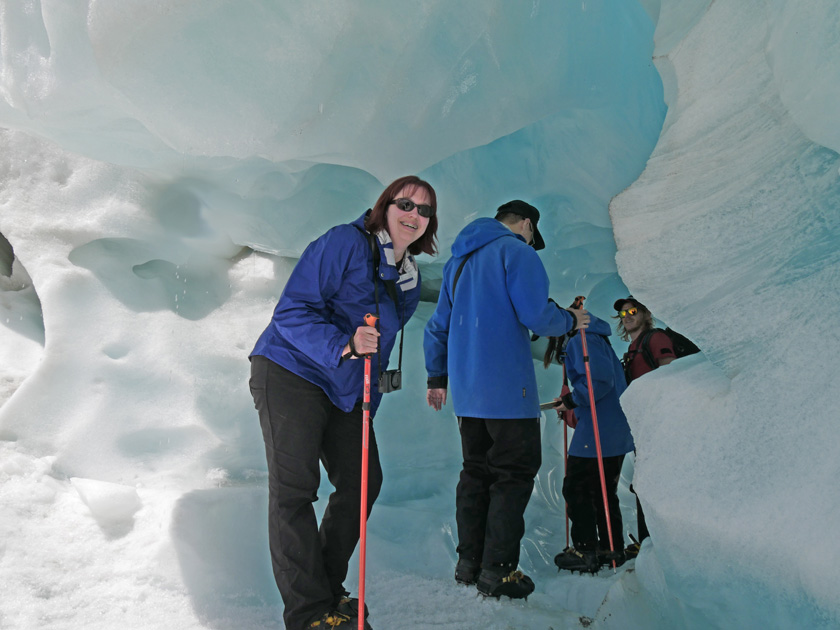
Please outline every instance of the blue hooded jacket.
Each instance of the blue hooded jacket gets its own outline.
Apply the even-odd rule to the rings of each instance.
[[[629,425],[619,402],[619,397],[627,387],[623,369],[617,356],[606,338],[612,334],[608,323],[590,314],[591,318],[586,333],[587,348],[590,359],[589,363],[597,415],[602,455],[608,457],[626,454],[635,449]],[[572,399],[576,406],[573,410],[578,420],[569,449],[569,454],[578,457],[597,457],[588,385],[586,376],[581,334],[577,332],[568,342],[566,349],[566,370],[572,392]]]
[[[574,327],[575,317],[548,300],[549,281],[541,260],[533,248],[526,244],[523,238],[495,219],[480,218],[467,225],[457,236],[452,246],[452,256],[444,266],[443,281],[436,310],[426,326],[424,340],[426,367],[431,387],[445,387],[448,378],[456,416],[491,419],[518,418],[536,418],[540,416],[534,361],[531,354],[529,329],[542,336],[561,336]],[[453,304],[452,288],[454,276],[464,256],[472,253],[458,280]]]
[[[365,314],[377,312],[374,291],[373,253],[363,231],[366,214],[353,223],[336,226],[314,241],[306,248],[287,282],[269,325],[261,335],[250,356],[262,355],[308,381],[322,388],[334,405],[348,413],[363,397],[364,363],[362,359],[342,360],[341,353],[358,326],[363,325]],[[420,292],[419,271],[416,286],[407,290],[396,289],[400,313],[388,293],[384,280],[399,281],[399,271],[387,262],[385,247],[376,239],[380,251],[379,276],[376,280],[378,291],[381,371],[387,369],[390,355],[401,326],[413,315],[419,302]],[[372,358],[371,418],[375,413],[382,396],[377,390],[377,355]]]

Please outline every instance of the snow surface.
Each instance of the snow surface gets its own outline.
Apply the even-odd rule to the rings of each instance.
[[[405,391],[386,396],[375,422],[386,480],[369,524],[367,593],[374,628],[508,629],[613,628],[831,628],[840,626],[837,540],[840,500],[830,481],[840,474],[840,443],[835,412],[840,230],[840,109],[840,7],[835,0],[687,0],[559,3],[468,0],[456,3],[315,0],[283,3],[163,0],[0,0],[0,520],[0,629],[282,628],[282,607],[267,558],[265,453],[247,385],[249,353],[302,249],[331,225],[356,219],[393,177],[415,171],[432,182],[439,195],[441,256],[422,259],[427,299],[406,329]],[[454,490],[461,461],[452,406],[437,414],[426,407],[421,338],[450,243],[463,224],[518,196],[539,206],[553,296],[562,304],[586,293],[590,310],[606,318],[613,300],[632,291],[662,319],[699,343],[705,354],[683,359],[634,383],[623,398],[639,449],[636,471],[628,461],[620,491],[626,531],[635,534],[635,504],[626,487],[632,477],[645,503],[652,539],[635,562],[594,576],[558,575],[551,560],[566,544],[561,495],[563,434],[553,418],[543,418],[544,461],[527,514],[521,566],[538,584],[528,602],[484,600],[454,583]],[[536,364],[544,399],[556,395],[561,375]],[[320,513],[331,487],[325,479],[316,508]],[[355,563],[346,586],[356,589]]]

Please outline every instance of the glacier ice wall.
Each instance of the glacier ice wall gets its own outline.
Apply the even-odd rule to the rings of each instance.
[[[816,2],[806,9],[782,2],[663,3],[656,35],[655,61],[663,78],[668,112],[658,144],[639,180],[610,203],[621,275],[635,295],[701,345],[710,363],[696,361],[633,386],[624,397],[639,448],[634,484],[646,501],[655,554],[674,599],[665,610],[695,627],[830,627],[838,623],[837,569],[831,549],[840,513],[832,483],[840,471],[834,393],[837,389],[836,361],[840,348],[836,318],[840,268],[840,196],[837,89],[840,10],[834,2]],[[638,578],[659,590],[658,580],[638,566]],[[667,394],[674,389],[686,394],[685,401]]]
[[[212,462],[235,474],[263,467],[258,435],[239,426],[253,423],[242,381],[243,357],[266,320],[295,256],[330,224],[351,220],[372,203],[384,180],[407,170],[419,170],[434,182],[442,199],[441,249],[444,253],[461,224],[512,197],[525,197],[546,210],[544,233],[556,235],[552,276],[573,291],[601,289],[604,303],[622,286],[615,269],[606,202],[639,174],[662,123],[661,83],[649,57],[651,24],[644,10],[630,2],[617,13],[601,3],[562,8],[472,2],[453,8],[431,1],[397,9],[385,3],[307,3],[282,9],[254,1],[243,7],[220,1],[198,5],[176,1],[78,4],[46,0],[31,4],[3,3],[0,119],[4,125],[2,232],[32,280],[42,305],[46,345],[39,368],[2,411],[1,435],[57,449],[67,472],[125,477],[125,455],[155,475],[170,468],[167,450],[179,466]],[[154,392],[137,411],[124,404],[138,391]],[[64,414],[69,400],[85,420],[77,423]],[[230,455],[231,434],[248,436]],[[239,326],[219,325],[235,311]]]

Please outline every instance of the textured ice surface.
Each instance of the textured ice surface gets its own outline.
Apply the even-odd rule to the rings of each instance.
[[[557,575],[551,559],[566,544],[561,495],[563,434],[552,418],[544,418],[543,464],[528,513],[521,565],[538,583],[528,603],[483,601],[468,589],[454,589],[454,492],[460,457],[455,418],[426,408],[420,337],[433,305],[425,302],[406,329],[405,390],[386,397],[375,423],[386,480],[369,525],[368,595],[376,628],[576,628],[580,615],[614,628],[837,626],[840,613],[833,548],[840,507],[830,484],[840,470],[833,404],[836,392],[838,249],[838,14],[837,3],[721,0],[537,2],[244,2],[0,0],[0,531],[1,626],[13,628],[277,628],[281,607],[267,555],[264,448],[248,391],[247,357],[303,247],[331,225],[356,219],[393,176],[419,171],[439,192],[441,256],[422,260],[429,300],[454,236],[464,224],[514,197],[539,206],[553,296],[563,305],[582,292],[602,318],[628,287],[663,319],[699,342],[706,356],[681,361],[633,385],[624,398],[639,449],[636,477],[654,539],[633,565],[592,577]],[[635,532],[629,461],[620,493],[627,531]],[[561,374],[538,369],[544,399],[556,395]],[[318,512],[331,488],[324,480]]]
[[[660,46],[657,31],[656,63],[662,71],[669,110],[659,142],[638,182],[611,203],[621,277],[654,311],[700,344],[712,364],[695,362],[659,372],[629,389],[623,400],[640,446],[634,484],[651,505],[649,520],[657,557],[669,586],[673,612],[689,616],[697,627],[829,627],[838,623],[837,562],[826,550],[833,546],[840,509],[830,485],[840,469],[834,394],[837,389],[837,289],[840,285],[840,185],[836,137],[839,109],[820,104],[835,86],[840,58],[827,52],[839,44],[837,3],[822,2],[797,12],[790,3],[712,2],[677,44]],[[691,403],[666,395],[676,388]],[[708,600],[711,587],[719,592],[714,605]]]

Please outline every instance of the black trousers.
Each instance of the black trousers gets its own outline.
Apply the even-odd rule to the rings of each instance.
[[[459,422],[463,456],[463,466],[456,492],[456,518],[459,542],[457,550],[460,557],[480,561],[483,568],[496,567],[512,571],[518,565],[521,539],[524,534],[524,512],[533,490],[534,480],[541,463],[541,444],[539,419],[485,419],[462,417]]]
[[[630,491],[636,496],[637,518],[637,524],[638,542],[640,543],[650,536],[646,524],[646,520],[641,503],[632,484],[630,486]]]
[[[336,600],[344,594],[343,582],[347,574],[349,561],[359,540],[362,436],[362,403],[347,414],[333,405],[323,390],[264,357],[254,356],[251,362],[250,388],[258,412],[266,448],[269,488],[269,542],[274,576],[285,605],[284,619],[287,630],[300,630],[314,619],[331,610]],[[369,443],[368,514],[380,490],[382,475],[375,435],[371,426]],[[320,460],[336,490],[331,495],[319,528],[313,507],[320,483]]]
[[[571,534],[574,547],[579,550],[610,550],[610,543],[597,458],[584,458],[570,455],[567,460],[566,471],[563,486],[563,495],[567,503],[569,517],[572,523]],[[623,534],[623,522],[617,492],[624,455],[609,457],[604,457],[603,462],[613,544],[613,549],[617,551],[624,549]]]

